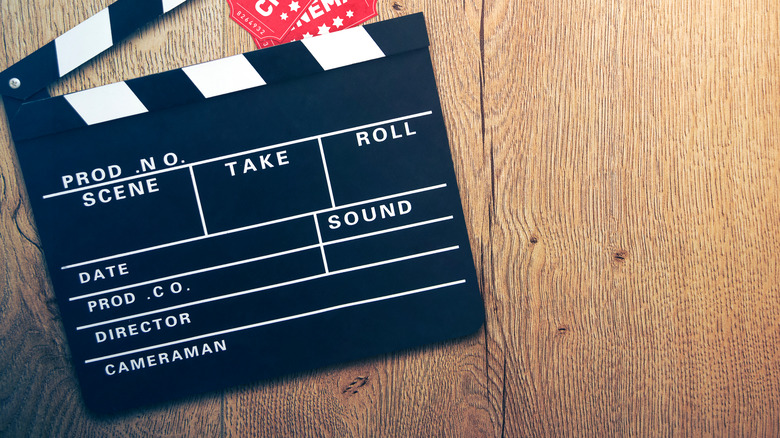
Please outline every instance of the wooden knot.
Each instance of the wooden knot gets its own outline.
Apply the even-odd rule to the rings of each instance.
[[[368,382],[369,376],[358,376],[344,389],[342,390],[342,394],[357,394],[359,388],[363,387]]]

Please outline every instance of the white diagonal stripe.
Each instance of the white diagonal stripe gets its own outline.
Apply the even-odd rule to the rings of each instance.
[[[386,56],[363,27],[357,27],[325,35],[303,39],[302,42],[315,58],[324,70],[328,70],[375,59]]]
[[[125,82],[119,82],[66,95],[63,96],[79,114],[87,124],[91,125],[147,112],[147,109]]]
[[[54,40],[55,44],[60,78],[63,76],[112,46],[113,42],[110,20],[109,10],[107,7]]]
[[[243,55],[233,56],[187,67],[182,69],[206,98],[213,97],[250,88],[261,86],[266,84],[264,80]]]
[[[188,0],[162,0],[163,13],[166,13],[175,8],[186,1]]]

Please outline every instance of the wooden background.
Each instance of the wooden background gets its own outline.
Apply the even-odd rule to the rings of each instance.
[[[477,335],[448,343],[223,391],[113,418],[94,418],[82,404],[6,122],[0,126],[0,436],[321,436],[738,435],[780,435],[780,4],[775,0],[718,1],[714,0],[501,0],[489,1],[379,0],[381,20],[420,11],[426,13],[436,74],[486,309],[487,324]],[[193,0],[53,88],[58,94],[157,72],[254,49],[250,37],[229,19],[225,0]],[[1,70],[109,4],[110,0],[0,0],[2,27]]]

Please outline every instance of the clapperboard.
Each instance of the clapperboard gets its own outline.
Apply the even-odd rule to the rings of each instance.
[[[143,23],[176,7],[182,0],[120,0],[0,74],[0,84],[14,141],[85,402],[95,412],[112,412],[470,334],[482,326],[484,314],[428,49],[429,44],[423,15],[417,14],[61,96],[47,97],[44,87],[111,46]]]

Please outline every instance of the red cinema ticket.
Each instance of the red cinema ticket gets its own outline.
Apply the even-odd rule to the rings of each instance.
[[[230,17],[253,35],[254,39],[273,39],[280,41],[287,35],[303,14],[308,12],[310,4],[321,0],[227,0],[231,11]],[[338,0],[330,0],[335,4]]]
[[[376,0],[313,0],[308,6],[287,35],[283,38],[282,42],[294,41],[313,36],[325,34],[353,27],[358,25],[377,15],[376,6]]]

